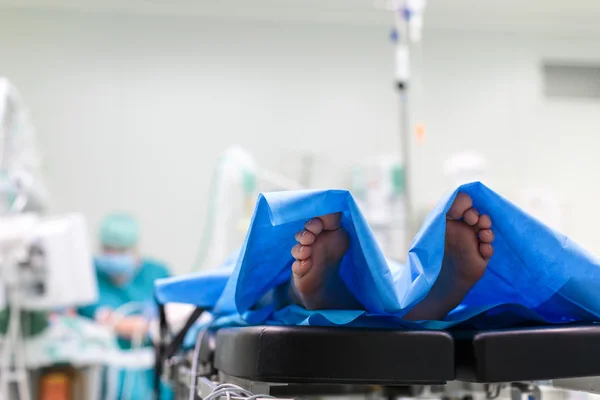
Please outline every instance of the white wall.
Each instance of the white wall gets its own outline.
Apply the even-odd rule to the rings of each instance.
[[[130,16],[65,12],[5,10],[0,10],[0,73],[13,79],[31,107],[46,157],[48,178],[56,211],[83,210],[95,227],[102,214],[114,209],[132,210],[142,221],[144,233],[143,250],[168,261],[176,271],[187,271],[194,258],[204,217],[210,173],[219,152],[232,143],[245,145],[265,165],[278,167],[282,155],[294,151],[316,150],[347,162],[398,149],[398,103],[392,84],[392,53],[387,38],[387,25],[373,28],[303,23],[285,23],[158,16]],[[600,48],[593,38],[557,38],[524,34],[518,35],[427,30],[420,77],[415,90],[416,119],[427,124],[426,142],[414,149],[415,199],[424,207],[438,199],[444,188],[442,165],[449,153],[467,148],[483,151],[490,161],[490,176],[496,190],[511,196],[517,186],[545,183],[564,195],[571,214],[567,232],[598,254],[600,250],[593,231],[600,218],[593,205],[600,203],[600,189],[591,183],[600,161],[596,154],[599,148],[600,108],[599,103],[544,101],[541,91],[540,60],[543,56],[600,60]]]
[[[470,149],[482,152],[489,161],[489,180],[493,189],[514,200],[518,190],[525,187],[542,185],[555,192],[563,202],[566,219],[562,229],[577,241],[594,252],[600,255],[600,241],[594,231],[600,220],[600,213],[594,207],[600,203],[600,187],[595,182],[596,172],[600,167],[600,102],[585,100],[548,100],[543,95],[542,60],[558,60],[600,63],[600,49],[597,37],[560,37],[530,35],[514,36],[508,35],[444,34],[432,32],[424,44],[421,83],[415,90],[419,99],[415,119],[424,121],[428,129],[425,144],[415,146],[414,156],[415,193],[422,202],[434,202],[439,198],[444,187],[442,168],[449,153]]]
[[[143,251],[167,260],[177,272],[189,269],[195,257],[205,214],[210,174],[219,152],[236,142],[248,148],[262,163],[276,167],[282,151],[323,150],[351,159],[381,153],[396,145],[396,98],[390,77],[393,68],[385,31],[321,25],[231,21],[178,17],[145,17],[59,12],[5,10],[0,10],[0,73],[13,79],[30,106],[46,157],[48,179],[55,211],[81,210],[89,216],[94,229],[102,215],[114,209],[132,210],[143,222]]]

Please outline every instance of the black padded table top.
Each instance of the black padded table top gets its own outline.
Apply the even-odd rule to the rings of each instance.
[[[600,375],[600,326],[557,326],[551,327],[512,329],[490,331],[454,333],[456,352],[456,371],[458,380],[476,382],[508,382],[570,378]]]
[[[443,383],[454,378],[454,346],[452,337],[445,331],[398,331],[303,327],[285,327],[263,326],[223,329],[217,332],[215,362],[216,369],[228,375],[253,381],[297,383],[310,383],[395,384]]]

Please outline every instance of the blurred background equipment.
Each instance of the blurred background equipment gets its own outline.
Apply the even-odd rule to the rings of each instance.
[[[35,132],[26,107],[18,91],[7,78],[0,76],[0,205],[6,213],[10,208],[41,211],[47,207],[47,195],[45,186],[41,176],[41,170],[42,162],[35,137]]]
[[[531,215],[535,217],[550,227],[562,233],[569,228],[568,208],[565,205],[563,196],[546,186],[536,185],[530,185],[519,189],[517,193],[513,193],[514,201],[522,208]]]
[[[23,297],[21,303],[22,308],[28,310],[50,310],[93,303],[97,298],[97,287],[91,259],[91,251],[87,240],[88,230],[84,217],[80,214],[40,218],[32,214],[27,215],[10,215],[0,218],[0,251],[4,265],[2,275],[4,282],[16,282]]]
[[[43,181],[39,173],[40,161],[35,145],[32,128],[23,105],[13,86],[5,79],[0,79],[0,141],[2,145],[0,174],[4,177],[2,191],[5,206],[0,221],[0,284],[4,287],[3,304],[6,309],[2,317],[6,319],[6,328],[0,355],[0,395],[4,398],[11,396],[10,383],[16,381],[20,398],[27,399],[31,398],[27,373],[22,318],[22,311],[48,311],[64,307],[84,305],[94,302],[97,297],[96,283],[88,237],[89,232],[83,214],[72,214],[64,216],[44,217],[39,213],[46,207],[42,186]]]
[[[387,157],[379,156],[376,160],[353,167],[351,188],[353,195],[368,221],[379,243],[384,254],[391,259],[399,261],[405,261],[411,237],[408,231],[408,219],[406,207],[406,176],[403,165],[399,162],[397,157],[391,156]]]
[[[447,180],[447,184],[445,190],[450,191],[454,190],[460,185],[476,181],[480,181],[485,184],[488,180],[486,177],[486,161],[484,157],[481,153],[464,151],[449,155],[444,165],[444,174]]]
[[[219,158],[215,167],[211,181],[208,205],[200,245],[194,270],[215,267],[219,265],[234,251],[242,246],[252,216],[259,191],[278,190],[298,190],[303,188],[301,184],[276,172],[259,166],[248,152],[239,146],[231,146]]]

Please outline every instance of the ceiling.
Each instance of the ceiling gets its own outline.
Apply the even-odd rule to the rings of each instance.
[[[241,18],[286,21],[304,21],[372,26],[379,26],[389,23],[390,18],[389,13],[375,9],[373,0],[203,0],[0,0],[0,5],[14,8],[75,10],[79,11],[142,14],[199,16],[219,18]],[[429,0],[425,19],[426,29],[470,29],[508,32],[513,31],[535,31],[547,33],[600,33],[600,1],[596,0],[498,0]]]

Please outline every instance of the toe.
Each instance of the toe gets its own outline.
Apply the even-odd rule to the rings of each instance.
[[[305,229],[310,232],[317,236],[318,235],[322,232],[323,228],[323,222],[318,218],[314,218],[310,220],[305,224]]]
[[[461,192],[457,194],[457,195],[454,201],[447,214],[448,217],[454,219],[458,219],[462,218],[465,212],[472,207],[472,200],[470,196],[465,193]]]
[[[481,242],[486,243],[492,243],[494,239],[494,234],[492,230],[490,229],[484,229],[479,232],[479,238]]]
[[[300,277],[304,276],[311,268],[312,266],[312,259],[308,258],[310,259],[303,260],[299,260],[295,261],[292,265],[292,271],[295,276]]]
[[[490,229],[492,224],[491,219],[488,215],[481,215],[477,224],[477,228],[480,230]]]
[[[291,253],[293,257],[297,260],[304,260],[310,257],[312,252],[312,250],[311,246],[305,246],[300,244],[296,244],[292,249]]]
[[[479,219],[479,212],[475,208],[471,208],[465,212],[463,220],[469,225],[474,227],[477,223]]]
[[[339,228],[340,228],[342,216],[342,215],[343,214],[341,212],[330,214],[323,216],[322,215],[319,219],[322,221],[324,230],[335,230]]]
[[[487,259],[491,258],[494,252],[492,245],[487,243],[481,243],[479,246],[480,253],[483,258]]]
[[[311,232],[307,230],[302,230],[295,235],[295,238],[297,242],[304,246],[311,245],[315,242],[316,238],[316,236]]]

